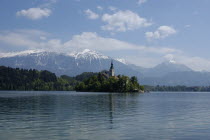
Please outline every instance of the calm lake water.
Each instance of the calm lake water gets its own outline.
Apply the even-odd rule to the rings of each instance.
[[[153,140],[158,139],[171,139],[187,139],[191,140],[206,139],[210,139],[210,93],[164,93],[132,94],[120,94],[98,93],[64,92],[31,92],[9,91],[0,91],[0,140],[31,140],[35,139],[66,140],[132,140],[149,139]]]

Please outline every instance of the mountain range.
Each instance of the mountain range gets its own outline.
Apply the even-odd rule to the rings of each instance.
[[[35,69],[40,70],[48,70],[54,73],[59,76],[62,75],[75,76],[84,72],[99,72],[103,70],[108,70],[110,66],[111,60],[113,60],[116,75],[121,74],[131,76],[137,76],[141,84],[150,85],[171,85],[175,86],[175,85],[198,86],[205,86],[210,85],[210,72],[202,72],[194,71],[188,67],[182,64],[178,64],[172,61],[162,63],[152,68],[145,68],[131,64],[127,64],[123,59],[114,59],[92,50],[85,49],[85,50],[77,52],[67,53],[62,53],[42,51],[26,51],[18,53],[13,53],[2,56],[0,56],[0,65],[7,66],[15,68]]]

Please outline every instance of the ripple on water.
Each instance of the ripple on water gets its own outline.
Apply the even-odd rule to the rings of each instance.
[[[65,92],[32,92],[10,91],[0,91],[0,133],[1,139],[19,139],[23,140],[32,139],[96,139],[104,140],[122,139],[133,139],[131,140],[145,139],[210,139],[210,118],[210,103],[208,100],[210,97],[210,93],[166,93],[136,94],[99,93]]]

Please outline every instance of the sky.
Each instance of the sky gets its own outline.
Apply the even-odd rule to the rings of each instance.
[[[86,49],[94,50],[111,57],[124,59],[129,63],[135,64],[139,66],[148,67],[152,67],[165,61],[176,63],[184,64],[196,71],[210,71],[210,27],[209,29],[210,21],[210,1],[208,0],[14,0],[1,0],[0,3],[0,55],[16,52],[31,50],[42,50],[66,53],[71,53],[72,51]]]

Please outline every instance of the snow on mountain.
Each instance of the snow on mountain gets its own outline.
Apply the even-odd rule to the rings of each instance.
[[[169,63],[176,64],[176,61],[174,60],[169,60]]]
[[[69,56],[75,57],[75,59],[91,59],[89,60],[96,59],[109,59],[109,57],[101,54],[95,51],[92,51],[88,49],[86,49],[80,52],[74,52],[69,54]]]
[[[5,53],[1,55],[0,60],[0,65],[2,65],[12,67],[16,67],[29,69],[48,70],[53,72],[57,74],[58,75],[62,75],[64,74],[74,76],[83,72],[98,72],[105,69],[108,69],[110,65],[111,60],[112,59],[107,56],[101,54],[95,51],[90,51],[92,50],[85,49],[85,50],[78,52],[73,52],[69,54],[67,53],[52,52],[40,50],[34,50],[18,52],[10,53]]]
[[[37,66],[44,66],[48,65],[49,62],[54,64],[57,65],[60,63],[60,58],[58,59],[54,59],[59,56],[64,58],[65,57],[69,59],[74,60],[74,63],[76,63],[76,66],[79,67],[79,65],[83,65],[88,62],[89,64],[93,63],[97,63],[93,61],[98,61],[100,67],[102,67],[101,64],[102,66],[101,60],[108,59],[112,59],[107,56],[103,55],[102,54],[95,51],[92,51],[88,49],[84,49],[83,51],[75,51],[69,54],[70,53],[65,53],[53,52],[41,50],[30,50],[18,52],[4,53],[0,53],[0,58],[5,58],[24,57],[30,57],[30,59],[33,58],[33,63]],[[28,65],[23,63],[24,60],[21,60],[17,59],[13,64],[13,66],[18,67],[23,67],[23,65]],[[66,69],[61,66],[59,66],[59,69]]]
[[[127,63],[125,59],[121,58],[116,58],[115,60],[120,62],[126,65],[127,65]]]
[[[10,57],[21,56],[27,56],[28,55],[37,53],[37,54],[45,51],[41,50],[25,50],[27,51],[14,52],[4,53],[0,53],[0,58]]]
[[[15,68],[34,69],[41,70],[48,70],[58,75],[64,75],[75,76],[84,72],[99,72],[103,70],[108,70],[110,66],[111,60],[113,60],[115,69],[116,75],[121,74],[132,76],[137,76],[142,84],[153,85],[206,85],[210,84],[210,82],[205,79],[210,79],[210,73],[204,73],[195,72],[183,64],[179,64],[174,61],[170,61],[164,62],[152,68],[144,68],[133,65],[126,63],[124,59],[113,59],[110,57],[101,54],[95,51],[90,50],[86,49],[79,52],[66,53],[52,52],[40,50],[35,50],[37,51],[32,50],[20,52],[0,54],[0,65],[7,66]]]

